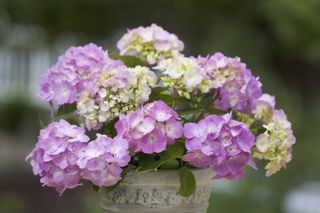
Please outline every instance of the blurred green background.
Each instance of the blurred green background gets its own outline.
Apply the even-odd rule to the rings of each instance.
[[[205,55],[220,51],[229,56],[240,56],[262,81],[264,91],[277,96],[277,107],[285,109],[293,126],[297,142],[293,149],[293,159],[286,169],[270,178],[265,178],[262,163],[257,171],[247,171],[246,179],[234,182],[222,181],[213,181],[213,192],[208,213],[220,212],[225,213],[233,211],[251,213],[283,213],[320,213],[320,82],[320,0],[267,0],[263,1],[241,0],[236,1],[228,0],[162,0],[157,1],[139,0],[124,1],[120,0],[0,0],[0,212],[9,213],[25,212],[30,213],[46,212],[73,213],[101,213],[98,196],[88,185],[67,192],[61,197],[52,189],[40,187],[39,178],[32,175],[31,167],[23,160],[35,144],[39,128],[39,118],[46,119],[48,112],[48,106],[37,98],[38,82],[39,75],[55,62],[57,56],[65,51],[70,45],[82,45],[92,41],[108,49],[115,49],[116,40],[129,28],[156,23],[179,36],[185,43],[187,55]]]

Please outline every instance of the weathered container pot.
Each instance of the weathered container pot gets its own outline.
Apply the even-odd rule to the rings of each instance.
[[[211,191],[210,183],[211,184],[213,173],[211,169],[194,169],[192,171],[196,179],[196,191],[191,196],[186,198],[176,194],[179,191],[180,185],[178,170],[161,170],[156,172],[138,173],[130,171],[119,185],[113,191],[108,194],[104,188],[100,189],[101,204],[106,213],[206,213],[209,204],[208,202]]]

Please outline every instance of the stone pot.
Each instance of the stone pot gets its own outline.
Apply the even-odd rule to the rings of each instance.
[[[208,203],[211,191],[211,187],[210,187],[213,175],[212,169],[194,169],[192,171],[196,179],[196,191],[188,198],[177,195],[180,185],[178,170],[160,170],[156,172],[138,173],[134,171],[130,171],[119,185],[111,192],[107,193],[106,189],[101,187],[100,192],[101,205],[106,213],[206,213],[209,203]]]

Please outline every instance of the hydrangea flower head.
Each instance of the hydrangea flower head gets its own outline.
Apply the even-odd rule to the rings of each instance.
[[[182,136],[182,125],[180,124],[178,116],[175,111],[174,111],[162,101],[154,101],[154,102],[147,104],[143,107],[136,110],[137,111],[130,112],[126,115],[121,115],[119,120],[115,125],[118,135],[120,135],[129,141],[129,145],[132,150],[136,152],[141,152],[149,154],[155,153],[159,153],[165,150],[167,145],[174,143],[174,141]]]
[[[285,114],[283,110],[275,110],[271,120],[268,124],[263,126],[267,129],[264,133],[259,135],[256,140],[256,148],[252,155],[256,158],[270,161],[266,166],[267,173],[266,174],[268,177],[277,172],[287,164],[291,160],[292,156],[291,151],[292,153],[292,145],[295,144],[296,139],[295,138],[292,131],[290,122],[288,122]]]
[[[78,47],[72,47],[65,52],[64,55],[60,56],[56,64],[51,67],[48,72],[41,76],[40,85],[40,89],[39,94],[40,98],[47,101],[55,100],[58,105],[62,105],[66,103],[73,103],[77,101],[79,93],[83,90],[84,86],[84,82],[88,81],[91,75],[99,69],[106,59],[105,53],[102,48],[92,43],[87,45]]]
[[[145,61],[149,64],[152,65],[163,59],[172,58],[179,54],[184,48],[183,42],[179,40],[177,36],[166,31],[162,28],[155,24],[150,25],[152,26],[146,27],[140,27],[130,30],[118,41],[117,46],[120,51],[120,55],[129,55],[138,57]]]
[[[77,106],[79,114],[85,117],[87,126],[90,129],[99,129],[104,122],[112,120],[121,114],[135,109],[142,104],[147,101],[151,92],[151,88],[155,85],[157,77],[151,70],[146,67],[137,66],[134,68],[127,68],[124,64],[114,60],[107,63],[91,82],[87,84],[87,88],[81,93]]]
[[[198,57],[198,62],[205,71],[208,79],[209,79],[213,82],[212,87],[219,90],[219,98],[215,102],[215,106],[220,109],[225,110],[234,109],[240,112],[249,113],[255,108],[256,101],[262,94],[261,87],[262,85],[257,78],[254,77],[249,69],[247,69],[245,64],[240,61],[240,58],[230,58],[225,56],[221,53],[216,53],[209,57],[204,58],[202,57]]]
[[[233,180],[243,177],[244,173],[244,166],[247,165],[256,168],[251,156],[251,150],[254,144],[254,137],[248,128],[245,124],[231,119],[231,114],[226,114],[222,116],[211,115],[202,120],[197,123],[186,123],[184,126],[184,135],[186,138],[186,147],[188,152],[183,158],[183,160],[198,168],[206,168],[210,167],[214,169],[217,174],[216,178],[225,178]]]
[[[196,59],[192,57],[185,57],[180,55],[173,58],[168,59],[160,62],[156,68],[163,71],[163,77],[160,78],[163,82],[164,86],[168,87],[173,88],[177,91],[179,95],[190,99],[190,93],[199,91],[203,93],[208,92],[211,87],[211,81],[206,78],[205,70],[200,67]]]
[[[30,160],[35,175],[39,175],[41,178],[40,180],[43,185],[56,188],[60,195],[67,189],[74,188],[78,186],[81,179],[81,171],[76,163],[79,157],[80,151],[86,144],[89,140],[88,136],[85,135],[85,131],[83,128],[69,124],[66,120],[61,120],[58,122],[53,122],[49,124],[49,126],[41,130],[38,142],[32,152],[27,156],[27,160]]]
[[[128,141],[120,137],[110,138],[105,135],[97,134],[97,138],[89,143],[82,151],[78,160],[77,163],[81,170],[81,176],[85,179],[91,181],[94,185],[101,186],[111,186],[116,184],[121,178],[122,168],[126,166],[130,160],[128,148]]]

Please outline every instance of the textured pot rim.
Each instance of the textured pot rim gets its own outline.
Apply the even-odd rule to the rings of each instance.
[[[120,185],[138,185],[143,186],[143,185],[147,186],[151,184],[156,185],[160,185],[173,186],[178,184],[176,183],[180,183],[179,170],[180,169],[168,170],[162,170],[143,172],[139,172],[133,169],[131,169],[125,176],[123,180],[120,183]],[[212,181],[214,174],[213,170],[210,168],[206,168],[204,169],[191,169],[192,172],[198,184],[203,185],[201,184],[206,184]]]
[[[132,171],[135,173],[141,174],[156,173],[166,173],[166,174],[170,173],[174,173],[178,172],[180,168],[178,169],[162,169],[149,171],[143,172],[138,171],[135,169],[129,169],[130,173]],[[196,173],[205,171],[210,170],[212,170],[212,168],[191,168],[189,169],[193,172],[197,172]]]

